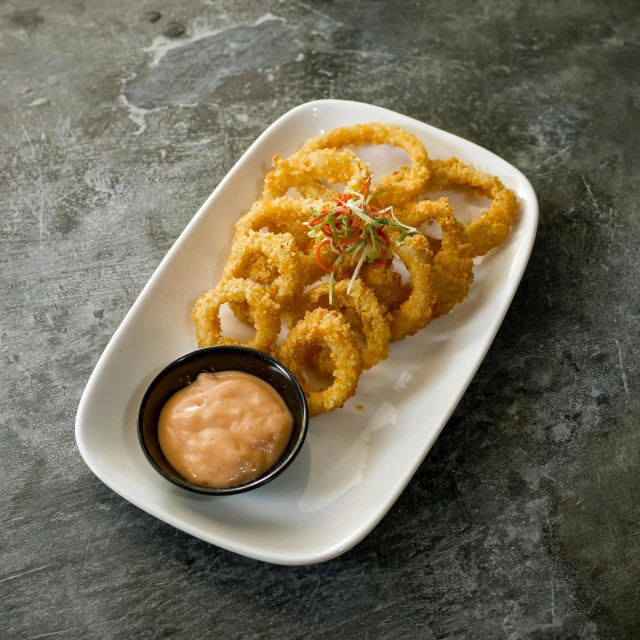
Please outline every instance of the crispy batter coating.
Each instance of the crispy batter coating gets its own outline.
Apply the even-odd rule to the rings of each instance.
[[[344,314],[346,319],[352,319],[357,318],[357,327],[352,327],[362,331],[366,342],[366,348],[362,351],[363,365],[364,369],[368,369],[387,357],[389,352],[390,329],[385,317],[385,309],[379,304],[375,294],[357,278],[350,293],[347,293],[349,282],[345,279],[334,284],[332,304],[329,304],[329,285],[325,283],[319,285],[306,293],[301,303],[300,308],[292,317],[292,324],[298,321],[306,311],[319,307],[331,310],[337,310]],[[325,369],[319,369],[325,373],[331,374],[333,369]]]
[[[473,188],[477,195],[493,199],[491,205],[480,216],[469,223],[466,228],[467,233],[473,247],[473,257],[483,256],[492,249],[498,246],[507,238],[511,225],[517,218],[519,214],[519,205],[514,192],[506,188],[497,177],[475,169],[472,165],[467,165],[453,157],[447,160],[432,160],[430,164],[431,176],[429,188],[436,190],[444,190],[453,186],[468,186]]]
[[[292,234],[297,248],[300,267],[300,277],[303,287],[313,284],[322,278],[324,272],[317,263],[314,252],[315,242],[308,234],[308,227],[304,226],[314,210],[321,210],[326,204],[322,201],[285,197],[269,200],[260,200],[254,203],[250,211],[239,219],[235,224],[236,232],[233,242],[234,246],[247,236],[249,231],[258,231],[265,229],[272,234]],[[270,283],[278,277],[278,270],[262,255],[257,255],[242,276],[265,284]],[[251,314],[246,303],[233,303],[229,304],[237,318],[247,323],[251,323]]]
[[[237,238],[233,245],[230,257],[223,272],[223,279],[248,277],[257,283],[267,285],[267,293],[283,308],[292,303],[295,298],[301,294],[304,287],[304,272],[303,257],[290,233],[262,233],[250,230],[245,235]],[[257,257],[264,260],[258,262]]]
[[[414,198],[426,184],[429,176],[429,158],[425,148],[418,138],[401,127],[394,125],[373,122],[337,128],[308,140],[303,146],[303,150],[312,150],[332,148],[341,148],[349,146],[389,144],[403,149],[412,158],[412,166],[403,168],[385,177],[373,187],[373,191],[385,191],[384,198],[386,204],[397,206]]]
[[[435,256],[433,262],[433,275],[436,298],[432,313],[432,319],[436,319],[450,312],[454,306],[466,298],[474,278],[473,273],[472,247],[464,227],[455,217],[453,209],[445,197],[435,201],[427,200],[407,205],[397,212],[398,219],[407,224],[417,227],[432,219],[439,223],[442,233],[442,240],[427,238]]]
[[[396,238],[392,239],[392,247],[394,252],[400,259],[408,270],[412,280],[410,297],[396,310],[388,313],[387,317],[391,330],[392,341],[400,340],[415,333],[428,325],[432,317],[432,311],[436,298],[433,284],[432,265],[433,256],[426,237],[419,234],[408,236],[401,244]]]
[[[260,200],[254,203],[250,210],[235,223],[236,231],[236,238],[246,235],[248,231],[259,231],[265,227],[270,233],[288,233],[292,235],[298,248],[303,251],[307,250],[313,242],[308,235],[308,228],[303,224],[309,220],[312,210],[320,210],[326,205],[322,202],[284,196],[270,200]]]
[[[224,280],[215,288],[198,298],[192,312],[192,317],[196,327],[196,337],[200,348],[209,346],[224,345],[246,346],[270,354],[274,352],[277,340],[281,327],[281,311],[279,306],[262,286],[249,280],[232,278]],[[254,338],[245,344],[231,338],[222,337],[219,313],[220,308],[224,303],[244,302],[248,304],[256,331]]]
[[[380,305],[388,311],[396,311],[402,303],[406,301],[412,291],[410,285],[402,282],[401,274],[395,271],[391,262],[387,262],[380,266],[374,266],[368,263],[362,265],[358,277],[367,287],[373,291]],[[347,261],[339,265],[335,272],[336,281],[351,279],[356,265]],[[321,252],[324,263],[330,263],[330,252],[325,246]],[[356,321],[354,328],[361,330],[360,322]]]
[[[330,184],[341,183],[352,189],[360,188],[369,175],[368,165],[350,150],[320,149],[312,152],[304,149],[286,159],[280,159],[277,155],[273,157],[274,170],[265,177],[262,199],[268,200],[284,196],[290,188],[294,188],[307,198],[332,199],[336,197],[336,191],[325,186],[320,182],[323,178]]]
[[[302,292],[306,284],[313,282],[321,277],[321,268],[312,264],[310,256],[298,251],[296,243],[288,232],[275,234],[268,232],[263,234],[249,229],[243,233],[237,232],[230,256],[223,272],[223,278],[244,278],[267,286],[267,291],[280,306],[284,312]],[[229,301],[229,306],[238,320],[253,325],[254,317],[247,301]]]
[[[308,403],[310,416],[315,416],[342,406],[344,402],[354,395],[362,368],[362,354],[356,338],[341,313],[320,308],[316,308],[305,315],[292,329],[278,351],[276,356],[294,375],[303,388]],[[331,386],[325,390],[314,389],[304,378],[304,364],[310,348],[327,346],[330,350],[332,360],[334,365],[333,374],[335,378]]]
[[[363,266],[359,275],[365,285],[372,289],[378,300],[389,312],[394,312],[408,299],[411,293],[411,288],[409,284],[403,283],[400,274],[394,270],[392,262],[388,262],[379,267],[374,267],[368,264]]]

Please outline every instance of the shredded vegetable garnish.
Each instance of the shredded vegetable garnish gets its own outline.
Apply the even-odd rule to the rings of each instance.
[[[347,259],[356,266],[347,290],[349,294],[362,266],[366,262],[376,268],[393,259],[390,237],[385,232],[385,227],[400,230],[399,242],[403,241],[407,235],[418,233],[417,229],[400,223],[395,217],[393,206],[384,207],[380,197],[384,192],[369,193],[371,178],[370,176],[358,191],[347,189],[336,198],[333,206],[320,212],[313,210],[311,219],[304,223],[310,229],[308,235],[313,238],[324,237],[316,246],[315,256],[320,268],[330,273],[329,288],[329,303],[332,305],[334,274],[339,265]],[[322,248],[327,247],[336,256],[332,264],[327,264],[323,261]],[[373,205],[374,200],[381,206]]]

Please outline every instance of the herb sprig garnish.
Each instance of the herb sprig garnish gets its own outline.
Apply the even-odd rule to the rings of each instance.
[[[409,235],[418,233],[417,229],[403,224],[396,219],[393,205],[384,207],[380,197],[384,192],[369,193],[372,178],[369,177],[358,191],[347,189],[336,198],[333,206],[320,212],[315,210],[311,212],[312,218],[303,224],[309,227],[308,235],[312,238],[325,237],[316,245],[315,252],[316,261],[323,270],[330,273],[329,288],[329,303],[332,305],[334,274],[339,265],[347,260],[357,264],[347,289],[349,294],[362,266],[366,262],[376,269],[393,258],[390,239],[386,232],[390,229],[396,229],[400,231],[399,243]],[[325,246],[336,256],[332,264],[326,264],[321,253]],[[373,205],[374,199],[381,205]]]

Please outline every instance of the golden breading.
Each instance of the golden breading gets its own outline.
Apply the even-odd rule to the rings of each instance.
[[[192,317],[196,327],[196,337],[200,348],[209,346],[224,345],[246,346],[269,354],[273,354],[281,327],[281,311],[279,306],[264,289],[260,284],[241,278],[237,279],[233,278],[222,281],[216,288],[201,296],[197,301],[192,312]],[[231,302],[246,302],[251,312],[251,317],[256,329],[256,334],[253,339],[244,344],[231,338],[222,337],[219,313],[220,308],[223,304]]]
[[[429,220],[437,221],[442,231],[442,241],[427,237],[435,256],[433,262],[433,273],[436,301],[433,308],[432,320],[448,314],[454,306],[466,298],[473,279],[473,248],[463,225],[455,218],[453,209],[445,197],[435,201],[428,200],[409,204],[398,211],[398,219],[417,228]]]
[[[403,283],[400,274],[394,270],[392,262],[388,262],[379,267],[374,267],[371,265],[364,265],[360,273],[360,277],[364,283],[374,292],[380,303],[390,312],[396,311],[408,298],[411,292],[411,287],[408,283]]]
[[[331,148],[339,148],[369,144],[376,145],[387,144],[402,148],[412,158],[412,167],[406,167],[385,177],[373,187],[373,191],[384,191],[385,204],[396,206],[408,201],[417,196],[426,183],[429,176],[429,171],[428,167],[429,159],[426,149],[417,137],[397,125],[378,123],[368,123],[337,128],[310,139],[303,145],[302,149],[307,151]]]
[[[447,160],[434,160],[430,162],[431,176],[429,188],[435,190],[444,190],[453,186],[468,186],[473,188],[477,195],[493,199],[489,208],[483,212],[480,217],[474,219],[466,227],[466,231],[473,247],[473,257],[483,256],[489,251],[502,243],[508,235],[512,223],[517,219],[519,212],[519,206],[514,192],[506,188],[497,177],[475,169],[472,165],[467,165],[453,157]]]
[[[304,196],[308,198],[330,199],[337,197],[337,192],[323,185],[320,181],[324,179],[330,184],[341,183],[352,189],[357,188],[364,182],[369,175],[368,165],[350,150],[346,149],[339,151],[332,149],[323,149],[315,151],[302,150],[286,159],[280,159],[277,155],[273,157],[274,170],[265,177],[262,199],[267,200],[285,196],[290,188],[296,189]]]
[[[317,308],[305,315],[292,329],[275,355],[294,375],[302,387],[306,396],[311,417],[344,406],[344,402],[354,395],[362,368],[362,354],[356,337],[340,312]],[[304,378],[304,364],[310,348],[325,346],[329,348],[334,366],[334,380],[331,386],[324,390],[314,389]]]
[[[302,251],[306,251],[313,242],[308,235],[308,228],[303,225],[309,220],[312,210],[320,210],[323,206],[323,201],[311,201],[303,199],[284,196],[270,200],[260,200],[254,203],[250,210],[235,223],[236,233],[234,240],[243,236],[249,231],[259,231],[265,228],[271,233],[288,233],[292,235],[298,248]]]
[[[396,310],[387,314],[387,319],[391,329],[391,341],[399,340],[415,333],[428,325],[431,320],[433,307],[436,299],[433,281],[432,266],[433,256],[427,240],[424,235],[416,234],[408,237],[401,243],[394,239],[392,243],[393,250],[406,267],[411,277],[411,292],[409,298]]]
[[[380,306],[374,293],[358,279],[354,282],[351,292],[348,293],[349,281],[343,280],[336,283],[333,288],[332,304],[329,303],[329,284],[321,284],[307,292],[300,303],[299,310],[292,315],[291,326],[295,324],[307,311],[319,307],[340,311],[346,318],[348,310],[354,313],[349,314],[349,318],[357,317],[358,323],[357,329],[362,331],[367,347],[362,351],[363,365],[364,369],[368,369],[387,357],[389,352],[390,328],[384,316],[385,310]],[[325,367],[319,370],[331,375],[332,369]]]
[[[250,230],[234,242],[230,256],[223,273],[223,279],[249,277],[257,283],[267,285],[266,290],[270,297],[284,309],[304,290],[304,275],[303,255],[299,252],[292,235],[287,232],[278,234],[257,232]]]

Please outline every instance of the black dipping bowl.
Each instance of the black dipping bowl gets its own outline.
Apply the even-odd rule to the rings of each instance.
[[[143,397],[138,418],[138,435],[141,446],[147,458],[156,471],[175,485],[197,493],[220,496],[241,493],[264,485],[282,473],[291,463],[300,451],[306,436],[308,427],[308,410],[304,393],[293,375],[280,363],[268,355],[249,348],[228,346],[218,346],[196,350],[177,359],[156,376]],[[247,483],[227,488],[212,488],[195,485],[178,474],[167,461],[160,447],[158,436],[158,425],[160,412],[166,402],[172,395],[192,382],[203,372],[218,372],[228,370],[236,370],[256,376],[271,385],[282,397],[293,417],[293,425],[291,437],[280,459],[264,474]]]

